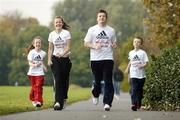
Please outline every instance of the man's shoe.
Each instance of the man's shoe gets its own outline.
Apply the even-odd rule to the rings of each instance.
[[[134,111],[137,111],[137,106],[136,105],[132,105],[131,109]]]
[[[104,105],[104,110],[106,111],[110,111],[110,106],[107,104]]]
[[[116,94],[113,96],[118,100],[120,100],[120,96]]]
[[[96,105],[98,104],[99,100],[99,98],[97,98],[93,97],[92,100],[93,104]]]
[[[54,105],[54,110],[62,110],[63,107],[58,103],[60,102],[56,102]]]

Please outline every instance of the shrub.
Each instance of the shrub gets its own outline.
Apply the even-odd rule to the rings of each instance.
[[[145,91],[143,102],[147,106],[152,110],[178,110],[180,107],[180,45],[176,45],[176,47],[169,49],[165,50],[162,54],[161,56],[155,57],[152,58],[152,62],[149,66],[148,70],[147,71],[147,77],[146,82],[144,87]]]

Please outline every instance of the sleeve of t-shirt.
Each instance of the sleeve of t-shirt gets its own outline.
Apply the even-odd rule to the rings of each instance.
[[[148,58],[147,54],[148,53],[144,52],[144,62],[148,62],[149,61]]]
[[[30,51],[27,57],[28,62],[29,61],[30,61],[34,60],[32,58],[32,51]]]
[[[52,33],[50,33],[48,39],[49,42],[53,42],[52,39],[51,35],[52,37]]]
[[[71,35],[69,31],[68,30],[65,36],[65,38],[66,40],[70,40],[71,39]]]
[[[129,52],[128,56],[128,60],[131,60],[130,55],[131,52]]]
[[[84,39],[85,42],[90,42],[92,40],[92,36],[91,35],[92,31],[91,28],[89,28],[87,33]]]
[[[44,50],[43,57],[44,59],[46,55],[46,52]]]

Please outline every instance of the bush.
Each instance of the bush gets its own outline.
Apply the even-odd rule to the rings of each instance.
[[[176,45],[174,48],[165,50],[161,56],[155,58],[155,57],[152,58],[152,62],[147,71],[147,77],[146,82],[144,87],[145,91],[143,102],[147,106],[152,110],[178,110],[180,107],[180,45]]]

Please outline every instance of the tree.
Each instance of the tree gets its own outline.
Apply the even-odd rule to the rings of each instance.
[[[9,71],[8,63],[11,61],[12,54],[11,53],[11,47],[7,41],[4,40],[10,40],[7,38],[1,33],[0,34],[0,59],[1,57],[0,62],[0,77],[1,75],[0,80],[0,84],[3,85],[7,85],[8,83],[8,74],[7,74]]]
[[[144,23],[147,27],[148,32],[147,37],[149,39],[149,43],[154,45],[150,48],[149,49],[155,50],[150,52],[155,53],[156,53],[161,50],[168,47],[173,47],[176,43],[180,42],[180,12],[179,14],[180,1],[178,0],[143,0],[143,2],[147,9],[148,13],[148,16],[145,20],[144,18]]]
[[[0,80],[0,84],[4,85],[8,84],[9,80],[8,79],[8,74],[10,71],[9,62],[13,59],[12,48],[13,44],[16,43],[16,33],[17,35],[23,25],[23,19],[21,19],[21,15],[20,12],[16,11],[13,13],[5,13],[5,14],[0,16],[0,49],[0,59],[1,57],[0,64],[0,76],[1,74]]]

